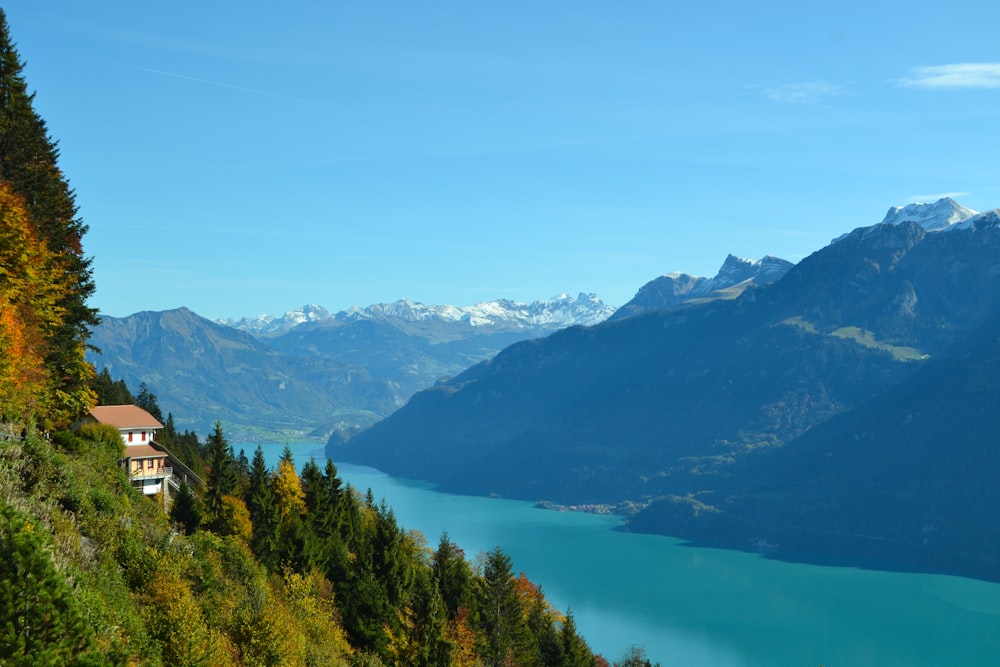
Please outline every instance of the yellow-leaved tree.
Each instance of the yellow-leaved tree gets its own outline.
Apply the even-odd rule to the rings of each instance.
[[[51,343],[51,332],[61,326],[65,312],[59,301],[68,286],[64,260],[50,252],[45,241],[39,237],[30,221],[22,198],[12,192],[6,183],[0,181],[0,407],[3,417],[23,422],[33,415],[46,412],[57,382],[45,362]]]

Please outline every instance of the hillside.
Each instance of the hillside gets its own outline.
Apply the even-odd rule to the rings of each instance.
[[[268,469],[259,448],[250,467],[241,467],[220,430],[209,437],[204,453],[213,466],[196,499],[184,485],[166,515],[162,495],[147,497],[133,487],[118,463],[125,449],[117,428],[91,423],[75,434],[61,430],[46,440],[38,434],[0,442],[0,663],[7,665],[210,665],[222,667],[247,665],[422,666],[501,662],[557,667],[606,665],[577,633],[572,618],[554,611],[535,584],[511,571],[511,559],[498,547],[483,555],[477,569],[445,534],[432,550],[422,536],[398,526],[391,509],[343,483],[334,465],[306,464],[299,474],[287,459]]]
[[[762,451],[740,462],[708,492],[689,497],[671,497],[655,502],[628,522],[630,530],[668,533],[704,544],[759,551],[778,557],[941,571],[1000,580],[1000,530],[994,516],[1000,507],[1000,491],[994,481],[1000,462],[997,435],[1000,431],[1000,316],[992,318],[944,359],[928,363],[913,377],[873,399],[812,429],[779,450]]]
[[[994,211],[932,233],[915,221],[897,220],[856,230],[807,258],[772,285],[747,289],[738,299],[688,304],[586,328],[572,328],[541,340],[520,343],[450,381],[415,395],[406,406],[345,445],[331,442],[327,451],[337,459],[374,465],[391,473],[430,480],[449,490],[569,503],[643,501],[662,497],[707,497],[742,474],[744,462],[763,450],[775,450],[770,462],[754,473],[766,487],[799,440],[835,416],[855,410],[908,381],[927,382],[923,368],[948,361],[1000,308],[1000,226]],[[898,470],[882,460],[871,474],[893,478]],[[931,472],[937,463],[930,456],[914,458],[912,465]],[[965,536],[974,533],[982,514],[966,517]],[[638,528],[664,530],[659,522],[636,519]],[[887,531],[891,516],[868,512]],[[958,470],[940,485],[963,485]],[[919,501],[933,507],[941,498],[926,495]],[[806,474],[790,461],[788,469]],[[904,437],[892,430],[885,437]]]

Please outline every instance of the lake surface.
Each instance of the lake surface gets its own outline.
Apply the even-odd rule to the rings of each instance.
[[[625,533],[612,530],[622,522],[616,517],[536,509],[528,502],[445,494],[434,491],[428,484],[394,478],[371,468],[337,463],[342,478],[363,493],[370,487],[376,499],[386,498],[402,528],[422,531],[433,549],[444,531],[472,557],[499,544],[513,559],[515,569],[542,586],[548,600],[562,610],[571,608],[579,629],[592,648],[610,660],[618,659],[631,644],[643,645],[651,659],[666,666],[717,667],[800,666],[817,667],[1000,665],[1000,585],[950,576],[900,573],[786,563],[734,551],[690,547],[673,538]],[[314,443],[290,445],[299,468],[311,457],[325,462],[323,450]],[[285,443],[261,445],[270,465],[275,466]],[[233,445],[251,457],[257,445]]]

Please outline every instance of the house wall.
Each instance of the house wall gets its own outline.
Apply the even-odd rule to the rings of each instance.
[[[152,440],[155,432],[154,430],[130,429],[121,429],[120,432],[125,445],[149,444]]]

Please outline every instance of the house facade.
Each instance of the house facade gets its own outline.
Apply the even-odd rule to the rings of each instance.
[[[186,466],[155,440],[155,434],[165,427],[146,410],[134,405],[95,406],[81,422],[91,421],[112,426],[119,430],[124,446],[122,465],[133,486],[149,497],[162,492],[165,506],[170,504],[171,491],[179,488],[182,480],[193,486],[201,484],[201,480]]]

